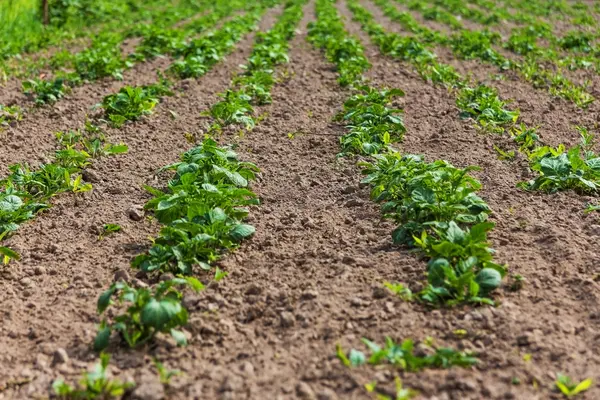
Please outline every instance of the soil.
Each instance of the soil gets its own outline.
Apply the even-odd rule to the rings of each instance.
[[[437,344],[476,352],[481,362],[476,368],[400,373],[405,386],[418,390],[422,399],[559,399],[552,386],[558,371],[580,379],[600,380],[598,273],[600,262],[600,217],[582,212],[589,198],[566,192],[554,195],[525,193],[514,186],[529,176],[523,160],[499,161],[492,147],[503,139],[478,132],[470,121],[459,119],[453,94],[423,82],[410,66],[380,55],[343,4],[337,4],[349,31],[361,39],[373,66],[367,75],[375,85],[401,88],[407,95],[396,104],[403,108],[407,134],[399,148],[404,152],[422,154],[429,160],[445,159],[457,166],[477,165],[482,169],[474,174],[483,184],[482,196],[493,209],[494,230],[491,239],[499,260],[527,279],[523,290],[511,291],[509,282],[497,293],[500,307],[464,307],[434,310],[398,299],[381,288],[384,281],[403,282],[415,287],[423,280],[424,262],[406,249],[392,246],[390,235],[395,226],[380,219],[378,208],[361,182],[357,159],[337,157],[343,127],[331,122],[349,93],[337,84],[333,66],[306,42],[306,25],[315,18],[311,1],[290,47],[290,63],[276,71],[282,79],[272,90],[273,103],[258,110],[267,116],[255,129],[240,136],[237,130],[225,130],[221,143],[235,143],[242,158],[256,163],[262,171],[253,188],[263,204],[252,209],[250,221],[258,229],[254,237],[218,264],[230,275],[199,294],[186,294],[184,302],[190,311],[188,347],[180,348],[164,336],[154,345],[135,351],[112,347],[111,373],[123,380],[135,380],[138,385],[131,397],[141,399],[370,399],[363,384],[374,381],[391,391],[397,371],[387,368],[344,368],[335,355],[336,344],[362,350],[361,337],[381,343],[387,335],[397,340],[434,338]],[[167,177],[154,174],[159,167],[174,162],[189,146],[185,132],[201,136],[209,121],[199,114],[215,102],[249,55],[254,34],[240,41],[236,51],[202,78],[179,82],[177,96],[164,99],[152,116],[119,129],[106,129],[109,140],[127,142],[130,153],[93,163],[93,192],[83,196],[59,195],[52,208],[22,227],[6,244],[21,253],[22,259],[0,269],[0,307],[3,313],[0,334],[0,399],[47,398],[51,382],[60,377],[74,381],[98,360],[90,348],[98,321],[95,308],[96,297],[118,275],[136,279],[128,264],[133,256],[146,249],[159,227],[150,220],[132,221],[127,214],[150,198],[142,188],[143,184],[161,185]],[[12,128],[0,149],[0,163],[35,160],[53,150],[53,132],[82,126],[88,108],[119,83],[86,85],[67,99]],[[574,111],[565,103],[518,80],[492,81],[504,97],[514,99],[527,123],[538,122],[545,141],[572,143],[577,139],[571,124],[598,121],[597,109]],[[152,358],[183,372],[166,389],[158,384]],[[438,53],[441,59],[486,80],[491,72],[488,65],[454,61],[449,53]],[[146,63],[126,78],[128,83],[154,80],[157,64]],[[98,241],[99,228],[107,222],[121,225],[124,231]],[[402,32],[369,2],[362,2],[389,31]],[[281,11],[280,7],[267,13],[259,27],[268,30]],[[600,387],[592,387],[579,398],[600,399]]]

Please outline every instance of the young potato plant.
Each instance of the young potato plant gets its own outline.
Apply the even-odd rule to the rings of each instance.
[[[193,274],[193,266],[197,265],[204,269],[211,269],[210,264],[218,259],[224,251],[234,249],[241,241],[254,233],[254,228],[242,222],[248,213],[247,206],[258,204],[257,196],[248,189],[248,182],[254,178],[259,169],[252,164],[239,161],[235,152],[227,147],[220,147],[211,139],[205,139],[201,145],[183,154],[180,162],[164,167],[163,170],[174,171],[176,175],[170,180],[166,192],[146,187],[155,197],[146,204],[145,208],[154,212],[158,221],[164,225],[148,253],[137,256],[132,263],[133,267],[148,272],[160,271],[188,275]]]
[[[351,153],[372,155],[380,153],[388,144],[401,141],[406,130],[401,115],[402,109],[387,108],[393,97],[405,95],[400,89],[391,89],[377,90],[367,86],[363,86],[360,93],[354,95],[344,102],[344,111],[337,117],[346,123],[349,130],[340,140],[342,148],[342,154]]]
[[[4,127],[9,125],[22,119],[23,110],[17,105],[11,106],[5,106],[0,103],[0,131]]]
[[[50,104],[54,103],[64,96],[65,94],[69,93],[70,89],[64,78],[57,78],[51,81],[47,81],[37,78],[29,80],[23,82],[22,85],[25,94],[33,96],[37,105]]]
[[[153,109],[159,102],[161,97],[165,95],[172,95],[173,93],[170,89],[170,82],[162,78],[158,84],[135,87],[126,86],[120,89],[118,93],[112,94],[107,96],[103,99],[102,106],[104,108],[106,117],[114,126],[119,127],[128,121],[134,121],[139,120],[142,116],[151,114]]]
[[[505,109],[506,103],[499,98],[496,90],[484,85],[480,85],[474,88],[466,87],[458,92],[456,103],[460,110],[462,118],[473,118],[483,127],[495,131],[503,132],[503,126],[515,124],[519,116],[519,110],[511,111]]]
[[[107,375],[107,369],[110,359],[109,354],[100,353],[100,363],[96,364],[93,370],[84,374],[84,378],[79,381],[79,387],[72,386],[66,383],[61,379],[55,380],[52,385],[55,393],[59,399],[72,400],[91,400],[96,399],[101,400],[115,398],[120,398],[129,390],[136,386],[134,382],[123,382],[111,379]]]
[[[123,70],[131,67],[134,64],[122,57],[121,50],[119,43],[123,40],[119,35],[112,35],[97,38],[90,48],[76,54],[73,61],[75,70],[75,73],[71,76],[69,80],[77,84],[82,80],[94,81],[104,77],[110,76],[119,80],[123,78],[122,74]]]
[[[592,386],[593,382],[590,378],[584,380],[578,383],[574,382],[570,377],[559,373],[555,382],[556,389],[562,393],[565,397],[570,398],[575,396],[588,390]]]
[[[203,289],[202,283],[191,277],[162,281],[152,288],[132,288],[122,281],[114,283],[110,288],[100,295],[97,305],[97,311],[101,316],[109,307],[114,306],[113,316],[102,320],[94,344],[94,350],[101,351],[108,347],[112,332],[117,332],[129,347],[138,347],[152,340],[159,333],[170,334],[178,345],[185,346],[187,342],[184,333],[177,329],[187,325],[188,313],[181,301],[183,295],[176,287],[188,286],[197,292]]]
[[[476,365],[479,361],[475,356],[469,353],[460,352],[453,349],[434,346],[431,338],[422,343],[422,345],[431,349],[433,354],[427,355],[423,355],[415,354],[415,342],[411,339],[406,339],[399,344],[394,342],[392,338],[386,337],[384,346],[380,346],[364,337],[362,341],[367,347],[371,354],[367,357],[363,352],[353,349],[348,357],[339,344],[337,350],[337,356],[345,366],[352,367],[359,366],[364,364],[375,365],[390,364],[400,369],[410,372],[417,372],[427,368],[449,368],[455,366],[466,368]]]
[[[555,192],[565,190],[572,190],[584,194],[598,194],[600,187],[600,156],[593,151],[595,143],[594,135],[590,134],[586,128],[578,127],[581,137],[581,144],[567,150],[563,144],[555,148],[544,146],[533,149],[529,154],[530,168],[539,175],[530,181],[519,184],[521,188],[528,190],[540,190],[548,192]]]

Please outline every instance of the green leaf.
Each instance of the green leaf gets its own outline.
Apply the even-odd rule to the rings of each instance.
[[[364,353],[360,351],[353,349],[351,349],[349,355],[350,366],[354,367],[364,365],[366,362],[366,357]]]
[[[181,331],[175,329],[171,329],[170,334],[171,332],[171,335],[179,346],[186,346],[187,344],[187,340],[184,333]]]
[[[500,273],[496,270],[491,268],[484,268],[476,275],[475,280],[479,285],[483,293],[486,294],[492,291],[500,286],[502,278]]]
[[[230,231],[230,235],[235,241],[240,241],[254,234],[255,233],[255,229],[253,226],[245,224],[240,224],[236,226]]]
[[[141,320],[144,325],[151,326],[158,330],[160,330],[173,318],[181,311],[182,307],[180,303],[169,299],[158,301],[153,298],[143,307],[141,314]]]
[[[3,255],[5,259],[9,259],[20,260],[20,255],[16,252],[8,247],[0,246],[0,255]]]
[[[589,389],[593,383],[592,379],[588,378],[581,382],[571,391],[571,395],[575,395]]]
[[[106,325],[103,323],[100,327],[94,341],[93,347],[94,351],[98,352],[103,350],[108,347],[111,334],[111,330],[110,326]]]

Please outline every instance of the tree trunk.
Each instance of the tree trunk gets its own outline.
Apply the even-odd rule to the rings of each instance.
[[[44,25],[48,25],[49,23],[49,13],[48,0],[42,0],[42,5],[43,19],[43,23]]]

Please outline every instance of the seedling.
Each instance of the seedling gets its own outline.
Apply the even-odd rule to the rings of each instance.
[[[107,377],[107,369],[110,358],[109,354],[100,353],[100,363],[95,366],[93,371],[85,373],[83,379],[80,380],[78,388],[65,383],[62,379],[55,380],[52,385],[57,396],[62,399],[78,400],[119,398],[124,395],[126,391],[134,387],[135,383],[129,382],[124,383],[119,380],[114,380]]]
[[[153,359],[153,362],[159,374],[160,382],[164,385],[169,387],[171,380],[173,377],[181,375],[183,373],[179,370],[168,369],[160,362],[156,359]]]
[[[98,240],[102,240],[105,237],[117,232],[120,232],[121,230],[122,229],[120,225],[116,224],[104,224],[102,233],[99,235]]]
[[[453,366],[468,367],[475,365],[479,362],[472,354],[468,353],[459,352],[450,348],[443,348],[434,346],[430,340],[423,342],[422,346],[429,347],[434,352],[429,355],[416,355],[414,352],[415,345],[412,339],[405,339],[401,344],[397,344],[389,337],[387,337],[383,348],[369,340],[364,338],[362,340],[372,354],[367,358],[359,351],[350,352],[350,357],[346,356],[339,344],[337,351],[338,356],[344,365],[351,366],[363,365],[365,359],[368,364],[373,365],[379,365],[388,363],[403,370],[414,372],[427,368],[449,368]]]
[[[94,344],[94,350],[99,351],[104,350],[109,344],[110,337],[112,332],[118,332],[123,340],[131,347],[137,347],[150,341],[159,333],[169,333],[179,345],[183,346],[187,344],[185,334],[176,328],[182,327],[187,323],[188,313],[181,303],[182,293],[177,290],[176,286],[189,286],[195,291],[201,291],[204,287],[196,278],[188,277],[159,282],[155,288],[132,288],[122,281],[116,282],[99,297],[97,306],[100,316],[116,301],[115,310],[110,314],[116,314],[118,310],[123,310],[122,306],[127,305],[126,309],[121,313],[109,319],[102,319]]]
[[[498,155],[499,160],[513,160],[515,157],[515,152],[513,151],[505,151],[495,145],[493,145],[494,150],[495,150]]]
[[[63,78],[58,78],[52,81],[45,81],[41,79],[35,79],[24,81],[22,84],[25,94],[33,95],[37,105],[51,104],[57,101],[70,91],[70,90]]]
[[[389,396],[385,394],[378,393],[376,386],[376,382],[372,382],[365,385],[365,389],[370,393],[377,393],[377,400],[409,400],[416,397],[419,393],[411,389],[405,388],[404,389],[402,381],[399,377],[395,377],[395,393],[394,397]]]
[[[556,388],[564,395],[568,398],[574,397],[576,395],[588,390],[591,386],[593,382],[590,378],[584,380],[578,383],[574,383],[571,378],[565,375],[559,373],[555,382]]]
[[[413,299],[413,294],[411,290],[403,284],[401,283],[396,283],[384,282],[384,286],[389,289],[392,293],[396,295],[400,298],[405,301],[412,301]]]

